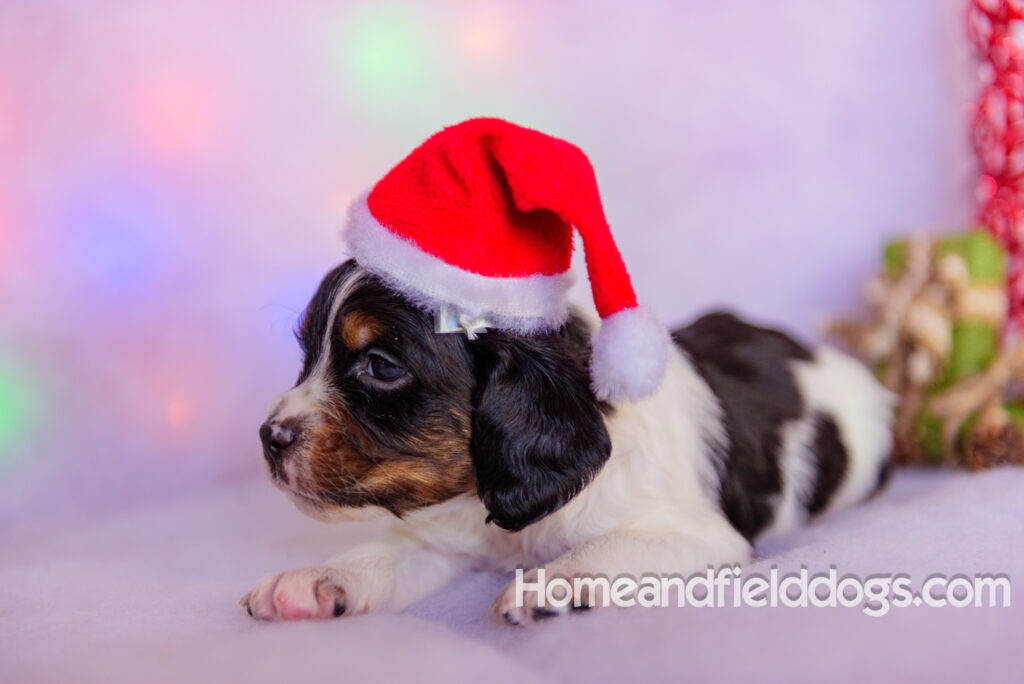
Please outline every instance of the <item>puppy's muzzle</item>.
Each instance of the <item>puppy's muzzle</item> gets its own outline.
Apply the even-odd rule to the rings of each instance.
[[[270,419],[259,428],[259,434],[263,447],[264,456],[274,474],[279,475],[281,465],[288,454],[299,441],[301,430],[299,422],[293,419],[278,420]]]

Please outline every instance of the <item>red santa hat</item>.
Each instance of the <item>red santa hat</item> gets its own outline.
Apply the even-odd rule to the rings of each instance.
[[[655,391],[663,375],[669,343],[667,329],[647,310],[638,306],[631,282],[604,215],[592,166],[582,150],[565,141],[497,119],[479,118],[448,127],[429,138],[351,206],[347,236],[354,259],[408,299],[438,315],[438,332],[465,331],[470,337],[489,327],[527,334],[558,328],[567,318],[574,228],[581,235],[593,297],[602,325],[592,340],[591,379],[597,395],[603,399],[638,399]]]

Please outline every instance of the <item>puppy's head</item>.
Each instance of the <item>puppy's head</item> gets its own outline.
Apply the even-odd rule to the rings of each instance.
[[[490,513],[487,520],[516,531],[558,509],[579,492],[607,460],[611,448],[600,405],[589,386],[589,330],[575,317],[556,332],[527,336],[491,330],[470,341],[462,334],[435,334],[432,317],[389,290],[381,281],[349,261],[327,274],[300,321],[297,336],[304,353],[303,367],[295,386],[275,400],[260,433],[271,477],[307,514],[326,519],[358,518],[383,509],[398,516],[463,495],[479,496]]]

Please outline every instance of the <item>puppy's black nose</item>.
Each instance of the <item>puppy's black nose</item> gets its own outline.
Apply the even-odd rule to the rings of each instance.
[[[259,435],[263,445],[264,455],[270,465],[275,468],[280,464],[288,448],[296,442],[300,430],[296,420],[287,419],[283,421],[271,420],[266,422],[259,428]]]

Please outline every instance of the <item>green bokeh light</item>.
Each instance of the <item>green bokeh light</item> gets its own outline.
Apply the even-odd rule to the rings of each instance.
[[[390,7],[367,7],[345,17],[336,43],[337,59],[361,93],[389,99],[402,96],[429,86],[432,70],[429,34],[422,20],[409,11]]]
[[[12,462],[19,446],[26,442],[36,432],[41,412],[42,394],[39,381],[33,377],[24,364],[20,364],[11,359],[0,357],[0,469]]]

